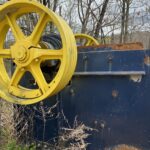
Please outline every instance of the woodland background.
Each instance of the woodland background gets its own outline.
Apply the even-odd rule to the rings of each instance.
[[[74,33],[86,33],[98,39],[104,43],[119,43],[136,42],[138,41],[143,43],[146,48],[150,48],[150,0],[78,0],[72,1],[74,0],[38,0],[43,4],[64,18],[68,23],[72,29]]]

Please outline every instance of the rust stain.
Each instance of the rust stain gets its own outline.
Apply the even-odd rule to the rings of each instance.
[[[117,98],[119,94],[120,93],[116,90],[113,90],[112,92],[112,96],[113,98]]]
[[[123,144],[122,145],[118,145],[112,148],[105,148],[105,150],[142,150],[138,148],[136,148],[136,147]]]
[[[118,44],[109,44],[94,46],[80,46],[79,45],[78,50],[85,48],[88,48],[86,47],[91,48],[112,48],[114,50],[144,50],[143,44],[140,42],[135,42],[137,43],[132,43]]]
[[[149,66],[150,66],[150,57],[148,56],[147,55],[144,59],[144,63]]]

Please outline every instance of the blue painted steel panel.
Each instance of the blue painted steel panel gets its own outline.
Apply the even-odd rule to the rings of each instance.
[[[99,132],[93,132],[89,141],[87,142],[92,143],[89,148],[91,150],[97,150],[101,148],[110,147],[119,144],[126,144],[135,146],[141,148],[146,149],[150,149],[150,121],[149,117],[150,111],[150,91],[149,93],[150,85],[150,77],[145,75],[140,83],[136,83],[129,79],[129,76],[82,76],[76,76],[73,80],[72,85],[68,88],[65,89],[62,93],[62,97],[63,109],[65,114],[69,121],[73,123],[73,119],[78,115],[78,120],[80,120],[87,125],[91,127],[95,128],[99,130]],[[117,93],[115,98],[112,94],[115,91]],[[74,91],[73,96],[70,91],[70,90]],[[104,127],[101,126],[104,124]]]
[[[56,111],[58,114],[62,109],[64,113],[70,124],[73,124],[75,117],[78,116],[78,120],[82,121],[85,125],[89,126],[98,130],[98,132],[93,131],[93,134],[89,137],[88,142],[91,143],[88,148],[88,150],[102,150],[107,147],[111,147],[115,145],[122,144],[132,145],[145,150],[150,148],[150,116],[149,118],[150,110],[150,75],[149,71],[150,67],[149,65],[144,65],[144,60],[145,56],[150,56],[150,50],[145,51],[141,50],[129,51],[116,51],[109,49],[102,50],[102,49],[95,48],[94,50],[88,49],[82,49],[78,56],[78,62],[76,72],[70,84],[55,97],[49,98],[44,102],[44,105],[51,105],[50,102],[56,102],[56,97],[59,102],[59,105]],[[52,138],[57,136],[60,128],[64,125],[61,117],[57,117],[57,119],[53,120],[49,120],[46,124],[46,134],[43,140],[47,141]],[[38,139],[42,139],[42,133],[43,129],[44,128],[40,127],[41,122],[35,117],[36,124],[34,128],[38,130],[35,136]],[[133,80],[136,74],[138,74],[138,77],[142,77],[141,80]]]
[[[72,80],[72,84],[67,87],[61,92],[62,96],[62,104],[64,112],[66,116],[69,120],[69,122],[73,123],[75,116],[79,116],[77,118],[87,125],[96,129],[100,131],[92,134],[88,142],[91,144],[88,149],[93,150],[103,149],[107,147],[111,147],[115,145],[122,144],[132,145],[136,147],[141,148],[145,150],[150,148],[150,121],[149,117],[150,111],[150,99],[149,101],[150,93],[150,81],[149,66],[144,65],[144,59],[149,53],[149,51],[118,51],[108,50],[110,51],[87,52],[83,52],[79,53],[78,63],[76,72],[77,74]],[[140,82],[135,82],[130,78],[132,74],[131,72],[135,72],[143,77]],[[93,75],[87,74],[87,76],[78,74],[78,72],[96,72],[101,72],[105,71],[106,74],[98,75]],[[108,56],[111,56],[111,68],[109,65],[108,60]],[[84,61],[85,55],[89,63],[86,64]],[[120,76],[118,73],[115,77],[113,72],[120,72]],[[121,72],[125,72],[124,71],[128,73],[122,76]],[[145,76],[142,72],[146,72]]]
[[[107,50],[105,51],[94,51],[80,52],[78,55],[78,61],[77,66],[76,73],[83,72],[113,72],[134,72],[134,71],[138,72],[139,71],[144,72],[144,59],[145,53],[143,50],[139,51],[134,50],[130,51],[121,51]]]

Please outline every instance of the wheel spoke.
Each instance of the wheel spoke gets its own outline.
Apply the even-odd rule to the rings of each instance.
[[[31,49],[33,50],[34,56],[33,57],[34,59],[38,58],[45,59],[58,60],[58,59],[61,60],[63,56],[63,50],[59,50],[45,49],[35,49],[37,48],[33,49],[35,48]]]
[[[7,20],[9,25],[16,40],[19,41],[22,39],[26,38],[25,37],[23,33],[20,28],[16,22],[16,19],[12,16],[7,14],[6,17]]]
[[[40,37],[41,37],[44,30],[48,21],[48,17],[46,13],[42,13],[40,16],[39,20],[32,33],[30,37],[29,37],[33,43],[33,44],[37,45],[39,43]]]
[[[39,90],[40,88],[42,92],[45,93],[46,93],[46,92],[48,89],[48,85],[41,70],[40,65],[39,63],[35,64],[36,63],[32,63],[30,66],[30,69],[29,70],[33,76],[39,87]]]
[[[88,46],[92,44],[92,40],[87,40],[87,43],[86,41],[85,46]]]
[[[11,53],[10,49],[1,49],[0,52],[0,58],[11,58]]]
[[[16,67],[15,72],[13,74],[12,78],[10,82],[10,86],[15,86],[16,87],[19,83],[25,72],[25,69],[23,68],[21,69],[20,67]]]

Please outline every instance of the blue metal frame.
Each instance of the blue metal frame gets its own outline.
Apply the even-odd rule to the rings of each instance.
[[[74,76],[72,80],[64,90],[56,96],[45,101],[46,105],[51,101],[59,100],[59,105],[57,111],[63,110],[64,114],[68,120],[70,124],[73,124],[75,116],[77,116],[79,120],[88,126],[98,130],[98,132],[93,131],[92,135],[89,137],[88,142],[91,143],[88,148],[88,150],[102,150],[106,147],[111,147],[115,145],[122,144],[132,145],[136,147],[145,149],[150,149],[150,116],[149,118],[150,110],[150,71],[149,73],[150,66],[143,63],[146,56],[150,56],[150,50],[127,50],[125,51],[113,50],[110,48],[103,49],[99,48],[84,48],[80,50],[78,57],[78,62],[76,71]],[[46,130],[47,134],[44,140],[47,140],[58,134],[60,128],[64,126],[62,117],[58,117],[57,120],[52,120],[47,122]],[[43,131],[41,127],[35,136],[39,138],[38,133]],[[38,126],[39,128],[39,123],[34,127]],[[138,80],[135,78],[139,78]]]

